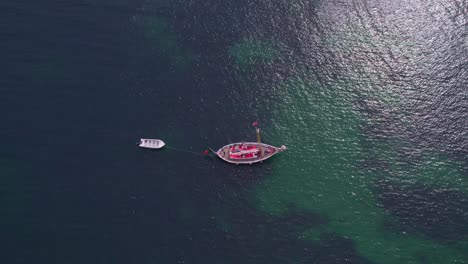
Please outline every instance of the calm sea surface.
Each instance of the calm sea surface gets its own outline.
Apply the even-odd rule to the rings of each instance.
[[[468,3],[463,0],[438,1],[388,0],[345,1],[294,0],[89,0],[5,1],[0,2],[0,227],[0,263],[139,263],[255,263],[468,263]],[[207,146],[216,149],[230,142],[256,139],[251,123],[259,119],[264,143],[288,146],[288,150],[257,166],[234,166],[200,154]],[[169,148],[158,151],[141,150],[135,144],[141,137],[162,138]]]

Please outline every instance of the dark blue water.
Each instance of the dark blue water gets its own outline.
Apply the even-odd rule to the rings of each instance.
[[[0,84],[0,186],[1,229],[0,261],[6,263],[468,263],[468,134],[468,54],[467,3],[462,1],[439,2],[331,1],[93,1],[8,1],[0,3],[0,52],[2,60]],[[250,122],[260,119],[264,140],[276,145],[287,144],[290,150],[259,166],[232,166],[201,154],[206,147],[217,148],[230,142],[255,139]],[[135,146],[140,137],[162,138],[169,146],[194,153],[171,150],[145,151]]]

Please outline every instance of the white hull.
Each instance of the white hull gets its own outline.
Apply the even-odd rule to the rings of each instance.
[[[227,162],[234,164],[251,164],[261,162],[269,158],[282,151],[286,150],[285,145],[278,148],[267,144],[254,142],[240,142],[238,143],[233,143],[225,146],[221,148],[216,152],[217,156]]]
[[[140,141],[139,146],[143,148],[158,149],[163,148],[165,144],[162,140],[158,139],[140,139]]]

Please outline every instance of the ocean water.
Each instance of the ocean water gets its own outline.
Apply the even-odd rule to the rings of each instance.
[[[1,227],[0,262],[5,263],[387,263],[468,263],[468,6],[466,1],[334,1],[278,0],[250,1],[138,0],[26,1],[6,1],[0,3],[0,50],[2,58],[0,85],[0,189]],[[259,165],[235,166],[201,154],[208,146],[215,149],[232,142],[256,139],[252,121],[259,120],[263,142],[278,146],[285,144],[288,150]],[[135,145],[141,137],[162,138],[169,148],[158,151],[142,150]]]

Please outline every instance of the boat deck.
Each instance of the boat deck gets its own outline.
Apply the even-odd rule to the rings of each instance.
[[[221,158],[231,163],[240,164],[251,164],[256,162],[260,162],[270,157],[279,151],[279,149],[269,145],[261,143],[251,142],[243,142],[241,143],[236,143],[227,145],[218,150],[217,155]]]

